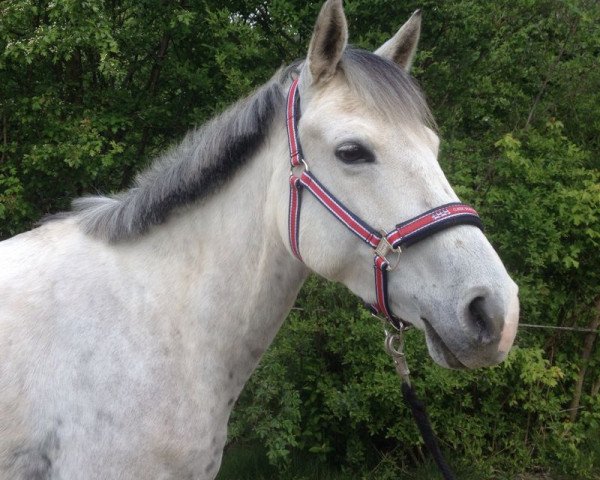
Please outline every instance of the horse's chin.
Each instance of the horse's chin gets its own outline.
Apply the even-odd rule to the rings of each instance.
[[[449,369],[462,370],[468,369],[467,365],[464,365],[447,345],[427,320],[422,318],[422,321],[425,326],[426,341],[429,353],[432,359],[441,366]]]
[[[490,367],[498,364],[506,359],[508,352],[501,351],[496,349],[488,352],[485,351],[486,345],[475,346],[477,344],[471,344],[469,348],[474,349],[470,354],[468,350],[458,352],[453,350],[427,319],[421,318],[421,321],[425,328],[426,341],[431,358],[438,364],[443,367],[450,369],[461,370],[470,370],[483,367]]]

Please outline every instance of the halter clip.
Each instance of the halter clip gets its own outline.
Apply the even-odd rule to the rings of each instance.
[[[394,362],[397,374],[400,376],[403,381],[410,385],[410,370],[409,370],[404,351],[404,335],[402,330],[395,333],[391,333],[386,330],[385,349],[387,353],[391,356]]]

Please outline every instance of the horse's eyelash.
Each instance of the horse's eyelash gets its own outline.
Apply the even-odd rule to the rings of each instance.
[[[373,151],[369,147],[365,146],[362,142],[353,140],[344,142],[337,146],[335,150],[335,154],[339,159],[345,163],[354,163],[345,160],[342,158],[345,152],[349,152],[353,150],[357,150],[360,151],[362,162],[359,163],[373,163],[376,161],[376,157]]]

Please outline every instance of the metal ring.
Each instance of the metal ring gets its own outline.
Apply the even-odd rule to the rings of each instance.
[[[395,247],[397,248],[392,249],[392,253],[393,252],[397,254],[397,259],[394,265],[395,266],[389,266],[389,261],[388,264],[388,270],[390,271],[394,271],[399,266],[400,262],[401,259],[400,254],[402,251],[400,247]]]
[[[301,164],[296,165],[292,164],[290,164],[290,174],[295,176],[294,169],[301,168],[303,167],[305,172],[309,172],[310,170],[308,165],[304,159],[299,157],[299,160]]]

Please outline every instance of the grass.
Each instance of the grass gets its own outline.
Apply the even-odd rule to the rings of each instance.
[[[271,480],[275,479],[286,480],[348,480],[348,475],[320,463],[300,458],[293,458],[287,471],[283,474],[276,468],[269,464],[265,451],[261,446],[252,444],[234,445],[226,451],[221,468],[216,480]]]
[[[411,470],[404,470],[399,472],[391,460],[384,458],[380,464],[371,469],[366,469],[364,473],[350,473],[339,466],[335,466],[324,464],[311,457],[303,456],[292,456],[289,466],[284,472],[269,464],[265,450],[261,445],[252,443],[242,443],[231,446],[226,450],[221,468],[216,480],[374,480],[399,480],[439,480],[441,476],[435,465],[430,463]],[[575,480],[572,478],[545,473],[495,477],[493,479],[528,480]],[[491,477],[472,470],[466,470],[454,472],[459,480],[478,480]]]
[[[229,447],[225,453],[220,472],[215,480],[368,480],[377,478],[379,480],[397,480],[399,473],[391,461],[382,460],[379,465],[362,473],[350,473],[339,467],[324,464],[311,457],[296,456],[292,457],[289,467],[283,472],[269,464],[264,448],[257,444],[239,444]],[[433,480],[441,478],[436,466],[432,464],[427,464],[417,469],[400,473],[402,480]],[[457,478],[464,480],[481,480],[482,476],[475,472],[457,472]]]

